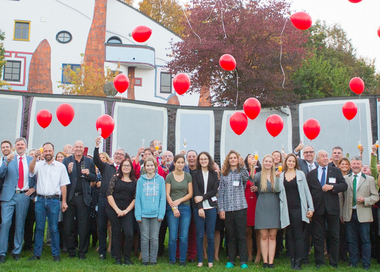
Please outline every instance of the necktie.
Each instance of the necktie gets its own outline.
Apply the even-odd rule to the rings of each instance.
[[[353,196],[352,207],[356,206],[356,195],[357,179],[357,175],[354,175],[353,184]]]
[[[313,170],[312,166],[313,167],[310,163],[309,168],[309,172]]]
[[[321,184],[322,188],[325,184],[326,174],[325,169],[326,171],[326,167],[323,167],[322,170]]]
[[[116,171],[118,171],[119,167],[119,165],[116,165]]]
[[[19,174],[18,187],[21,191],[24,186],[24,170],[22,158],[21,156],[19,159]]]

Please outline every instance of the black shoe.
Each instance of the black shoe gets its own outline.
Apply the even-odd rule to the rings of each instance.
[[[81,260],[85,260],[86,258],[85,254],[83,253],[78,253],[78,258]]]
[[[129,259],[125,259],[124,261],[124,265],[134,265],[134,263]]]
[[[106,260],[106,255],[104,254],[100,254],[99,257],[100,260]]]
[[[170,261],[169,264],[174,265],[177,263],[174,261]]]
[[[270,268],[274,268],[274,264],[268,264],[269,269]]]
[[[195,261],[195,259],[188,259],[189,264],[190,263],[194,263]]]
[[[303,260],[302,258],[302,264],[309,264],[310,262],[308,258],[304,258]]]
[[[263,263],[263,267],[264,269],[269,267],[268,264],[269,263]]]
[[[294,268],[292,269],[297,270],[302,270],[302,264],[301,266],[302,260],[301,258],[297,259],[295,261]]]
[[[293,257],[291,260],[291,269],[294,269],[295,264],[295,260]]]
[[[40,256],[33,255],[29,260],[29,261],[40,260]]]
[[[13,259],[16,261],[20,260],[20,254],[12,254]]]
[[[148,266],[149,264],[149,262],[144,262],[142,263],[144,266]]]
[[[53,256],[54,262],[60,262],[61,260],[60,256],[58,254],[57,256]]]
[[[186,262],[180,262],[180,266],[186,266]]]
[[[0,263],[5,263],[6,261],[6,256],[2,255],[0,257]]]
[[[337,269],[339,267],[337,265],[333,264],[329,265],[333,268]]]
[[[121,265],[122,263],[121,264],[121,259],[116,259],[115,264],[117,265]]]
[[[158,264],[155,262],[149,264],[152,265],[154,266]]]
[[[370,266],[363,266],[363,269],[366,270],[370,270]]]
[[[316,264],[316,268],[318,269],[324,265],[322,264]]]
[[[68,254],[68,258],[75,258],[76,256],[76,252],[74,251],[75,252],[71,252]]]

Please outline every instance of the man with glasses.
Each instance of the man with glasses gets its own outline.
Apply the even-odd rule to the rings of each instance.
[[[298,158],[300,168],[305,174],[306,175],[312,170],[313,170],[318,167],[317,161],[316,163],[314,160],[315,155],[314,148],[310,145],[309,145],[304,148],[303,155],[304,159]]]
[[[101,161],[99,155],[99,147],[101,140],[100,136],[95,139],[96,144],[95,146],[93,159],[95,164],[98,168],[102,176],[102,180],[100,190],[98,202],[98,228],[99,244],[99,248],[98,253],[101,260],[106,260],[107,244],[107,227],[108,217],[106,213],[107,197],[106,196],[110,180],[116,173],[120,165],[121,161],[125,159],[125,153],[123,149],[117,149],[113,156],[113,162],[112,164]]]

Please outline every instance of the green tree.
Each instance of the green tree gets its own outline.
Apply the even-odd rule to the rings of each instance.
[[[180,36],[184,33],[184,29],[183,23],[186,19],[181,6],[177,0],[144,0],[139,3],[139,10],[148,16],[155,20]]]
[[[3,68],[6,62],[4,58],[5,50],[3,43],[3,42],[5,39],[5,33],[0,30],[0,76],[2,75]],[[4,81],[0,78],[0,89],[2,89],[5,87],[11,90],[10,85],[6,82]]]
[[[305,45],[309,53],[303,61],[302,65],[292,77],[296,86],[295,91],[302,99],[306,99],[337,96],[348,96],[353,95],[349,87],[349,82],[352,77],[361,77],[364,81],[366,85],[365,93],[370,94],[374,94],[378,92],[380,84],[380,78],[375,69],[374,60],[363,58],[357,55],[356,51],[346,33],[338,24],[328,26],[325,22],[317,21],[309,30],[310,35],[308,41]]]

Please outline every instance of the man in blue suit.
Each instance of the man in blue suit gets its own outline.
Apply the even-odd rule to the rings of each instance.
[[[0,168],[0,178],[4,178],[3,188],[0,194],[0,201],[2,201],[1,211],[2,221],[0,229],[0,263],[4,263],[6,255],[8,244],[9,231],[11,226],[13,213],[16,212],[14,247],[12,255],[15,260],[20,260],[20,254],[24,237],[24,226],[29,206],[30,197],[35,191],[35,189],[29,187],[29,163],[31,162],[32,158],[25,155],[27,144],[25,138],[17,138],[15,142],[15,147],[17,155],[10,153],[4,160]]]

